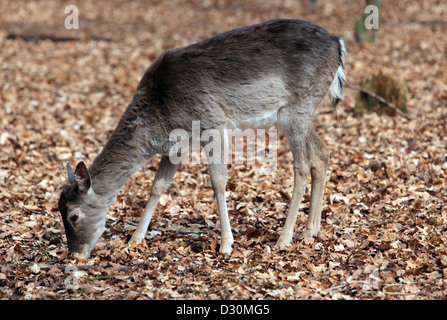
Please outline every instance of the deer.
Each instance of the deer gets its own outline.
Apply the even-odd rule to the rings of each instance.
[[[285,138],[292,154],[294,175],[292,193],[284,225],[275,246],[278,251],[284,250],[292,243],[298,212],[310,174],[311,188],[308,221],[301,237],[316,238],[320,230],[326,175],[330,153],[312,125],[317,112],[327,96],[335,107],[343,97],[345,48],[343,40],[312,23],[293,19],[277,19],[228,31],[191,44],[185,47],[168,50],[161,54],[145,72],[138,85],[134,96],[102,150],[89,169],[82,160],[74,168],[66,161],[67,183],[61,192],[58,204],[65,231],[69,253],[88,258],[106,228],[106,217],[109,207],[115,202],[123,184],[155,154],[161,158],[150,191],[149,198],[138,224],[128,244],[141,243],[145,237],[151,220],[160,198],[169,186],[180,164],[171,162],[169,155],[174,143],[169,138],[170,131],[178,128],[191,131],[191,122],[199,121],[201,130],[213,129],[225,135],[225,128],[268,128],[276,125]],[[209,162],[209,174],[220,221],[220,254],[231,255],[234,243],[227,206],[226,192],[228,164],[224,161]],[[201,146],[206,149],[206,142],[201,141]]]

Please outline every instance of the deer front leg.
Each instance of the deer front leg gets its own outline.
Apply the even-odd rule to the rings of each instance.
[[[161,160],[152,185],[149,199],[147,204],[145,208],[141,219],[130,241],[137,243],[141,243],[142,239],[144,238],[150,223],[152,217],[156,207],[162,194],[166,190],[179,166],[178,164],[172,164],[168,156],[164,156]]]
[[[228,150],[228,138],[226,130],[215,130],[204,131],[201,136],[201,142],[208,160],[209,164],[210,178],[218,208],[221,227],[221,244],[219,252],[223,254],[231,254],[234,242],[229,219],[226,201],[227,168]]]
[[[221,244],[219,252],[223,254],[231,254],[233,247],[233,237],[230,224],[227,207],[225,194],[226,190],[227,178],[227,168],[226,164],[215,164],[211,163],[209,167],[210,167],[210,177],[216,200],[218,208],[219,215],[221,227]]]

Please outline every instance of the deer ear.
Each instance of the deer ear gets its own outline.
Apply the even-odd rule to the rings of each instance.
[[[78,186],[79,190],[80,190],[86,194],[89,190],[91,186],[91,178],[88,170],[84,162],[82,161],[78,163],[74,172],[74,178],[75,182]]]
[[[69,162],[67,160],[66,164],[67,174],[67,178],[69,183],[72,184],[76,183],[75,180],[75,173],[73,168]]]

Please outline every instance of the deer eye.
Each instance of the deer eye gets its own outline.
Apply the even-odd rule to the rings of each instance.
[[[79,217],[80,216],[76,213],[74,214],[70,217],[70,219],[73,223],[77,221]]]

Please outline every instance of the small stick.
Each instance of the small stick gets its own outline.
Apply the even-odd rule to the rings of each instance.
[[[110,268],[103,267],[99,266],[81,265],[71,265],[73,266],[67,265],[39,265],[37,266],[47,268],[56,267],[62,269],[65,271],[66,268],[71,267],[76,268],[78,271],[81,270],[104,269],[106,270],[117,271],[132,271],[136,268],[134,267],[121,266],[121,265]]]
[[[48,260],[48,262],[51,266],[52,265],[61,261],[65,260],[67,258],[56,259],[58,260],[52,260],[49,255],[47,251],[44,249],[40,243],[41,242],[37,240],[36,242],[40,248],[45,254]]]
[[[48,260],[51,261],[51,259],[48,253],[42,246],[40,243],[41,242],[37,240],[36,243],[45,254]]]
[[[345,83],[345,86],[355,90],[358,90],[369,95],[384,104],[389,108],[393,110],[399,115],[403,117],[408,120],[412,120],[412,118],[408,115],[404,114],[399,108],[392,103],[384,99],[384,98],[369,90],[361,87],[354,86],[348,83]]]
[[[66,265],[44,264],[36,264],[40,269],[48,269],[56,267],[65,271],[66,268],[72,267],[72,268],[77,270],[78,271],[84,270],[101,269],[115,271],[133,271],[138,267],[134,266],[131,266],[131,267],[119,265],[114,267],[109,268],[105,267],[98,266],[80,265]],[[12,264],[8,264],[5,266],[14,268],[17,266],[25,266],[30,267],[34,265],[36,265],[33,263],[16,263]]]

